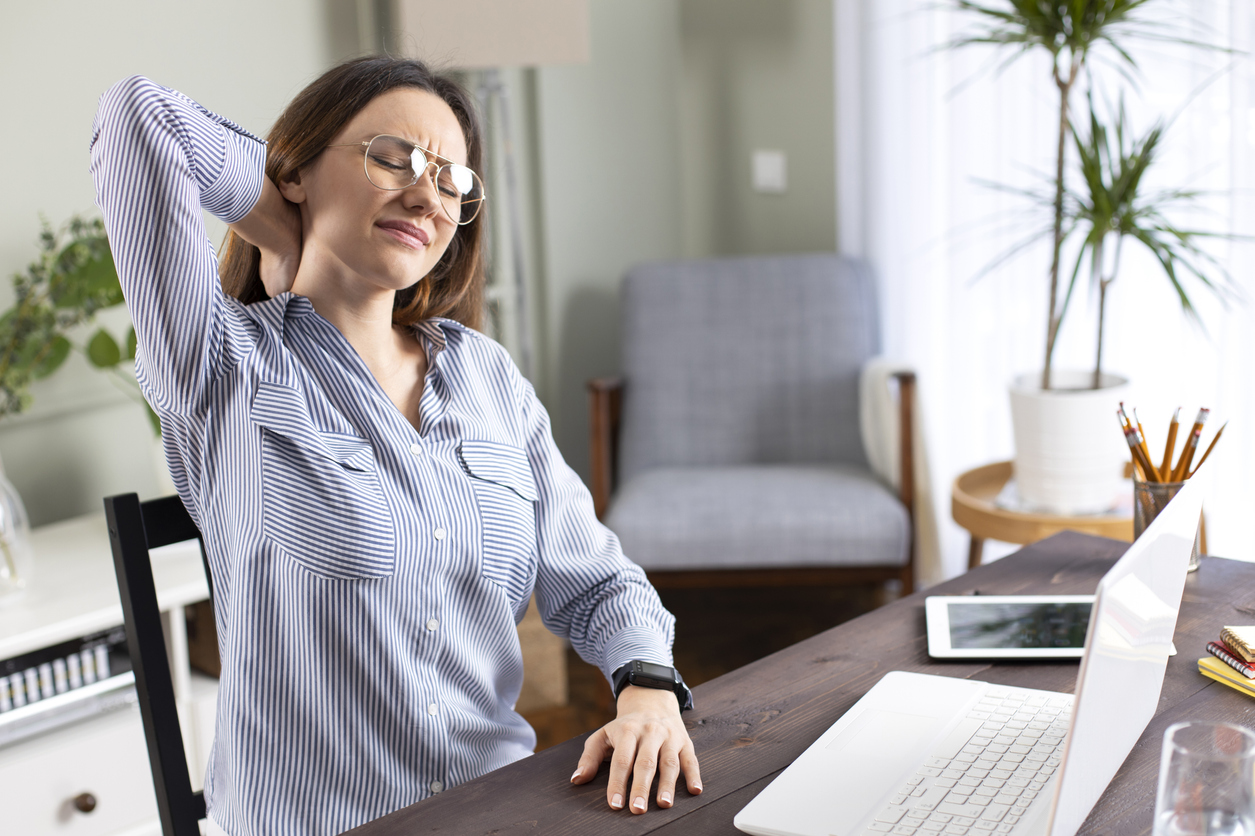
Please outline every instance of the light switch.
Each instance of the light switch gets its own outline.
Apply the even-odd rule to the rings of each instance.
[[[757,149],[752,152],[752,184],[755,191],[765,193],[781,194],[787,191],[787,163],[785,151],[774,149]]]

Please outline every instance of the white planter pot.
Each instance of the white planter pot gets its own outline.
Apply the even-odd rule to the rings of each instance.
[[[1108,512],[1120,491],[1129,450],[1115,415],[1120,401],[1125,400],[1129,389],[1127,378],[1103,374],[1100,389],[1082,388],[1092,385],[1093,372],[1053,370],[1051,391],[1040,389],[1041,372],[1017,376],[1010,388],[1013,427],[1016,451],[1014,467],[1017,492],[1028,507],[1045,512],[1072,515]]]

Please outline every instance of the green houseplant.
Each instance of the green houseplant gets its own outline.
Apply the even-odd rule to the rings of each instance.
[[[83,340],[80,336],[94,325],[96,314],[124,302],[102,221],[74,217],[59,234],[45,221],[41,232],[39,257],[24,270],[13,276],[13,304],[0,315],[0,417],[21,412],[31,404],[30,385],[35,381],[50,376],[65,363],[72,351],[79,349],[93,366],[110,374],[129,395],[143,402],[138,386],[128,368],[135,355],[135,334],[130,328],[120,344],[104,327],[97,327]],[[19,495],[0,470],[0,603],[18,597],[29,587],[33,558],[30,546],[28,517]],[[154,412],[147,410],[155,433],[161,431]]]
[[[40,256],[23,271],[13,276],[14,303],[0,315],[0,417],[22,412],[31,405],[30,384],[59,370],[75,349],[84,355],[92,366],[111,375],[130,396],[144,403],[129,366],[135,355],[136,339],[131,327],[120,341],[99,325],[84,337],[99,312],[124,303],[102,220],[73,217],[59,233],[45,221],[40,234]],[[155,432],[160,432],[156,416],[147,410]]]
[[[1115,147],[1094,113],[1086,137],[1072,128],[1070,105],[1073,91],[1084,75],[1095,87],[1094,53],[1101,46],[1113,70],[1128,78],[1139,69],[1126,44],[1135,38],[1191,44],[1147,17],[1147,0],[955,0],[955,7],[978,18],[978,30],[953,42],[952,46],[991,45],[1012,52],[1007,62],[1030,52],[1050,54],[1052,79],[1059,94],[1053,177],[1048,180],[1048,194],[1032,195],[1050,211],[1051,255],[1045,353],[1042,370],[1016,377],[1010,389],[1015,448],[1015,480],[1023,508],[1062,514],[1100,513],[1110,508],[1118,495],[1127,451],[1119,434],[1112,431],[1112,413],[1128,385],[1127,379],[1101,371],[1101,353],[1092,372],[1054,369],[1053,358],[1061,325],[1083,264],[1088,261],[1100,296],[1100,330],[1104,321],[1106,292],[1115,274],[1104,275],[1104,253],[1130,235],[1150,247],[1180,292],[1180,271],[1193,272],[1207,282],[1205,274],[1194,269],[1206,258],[1195,242],[1200,233],[1184,233],[1167,223],[1159,209],[1165,201],[1187,197],[1183,191],[1149,195],[1141,188],[1143,174],[1155,157],[1162,127],[1141,138],[1128,138],[1122,122],[1115,132]],[[1064,288],[1064,244],[1075,233],[1081,233],[1077,261]],[[1080,162],[1081,186],[1069,189],[1069,138]],[[1041,237],[1035,235],[1013,248],[1012,253]],[[1193,310],[1187,296],[1182,299],[1187,313]]]
[[[1234,237],[1226,234],[1180,228],[1167,217],[1167,212],[1198,197],[1198,191],[1187,189],[1148,190],[1143,180],[1160,152],[1166,125],[1158,121],[1141,137],[1131,133],[1122,100],[1110,130],[1101,121],[1089,96],[1089,123],[1087,135],[1072,128],[1081,185],[1068,188],[1065,210],[1065,236],[1080,235],[1080,243],[1061,310],[1065,312],[1085,262],[1098,296],[1097,331],[1093,386],[1097,388],[1102,375],[1103,349],[1107,291],[1119,274],[1122,249],[1126,238],[1141,244],[1153,254],[1172,286],[1186,315],[1198,322],[1198,314],[1185,282],[1190,276],[1225,302],[1235,294],[1230,273],[1198,245],[1201,239]],[[1114,258],[1106,259],[1107,249],[1114,248]]]
[[[957,39],[952,46],[983,44],[1011,48],[1012,54],[1008,61],[1030,52],[1045,51],[1050,54],[1052,78],[1059,95],[1056,153],[1053,186],[1052,260],[1050,265],[1048,315],[1041,389],[1050,390],[1053,383],[1053,355],[1066,306],[1059,298],[1060,272],[1065,231],[1065,181],[1067,140],[1070,132],[1070,97],[1095,47],[1104,43],[1129,68],[1136,68],[1135,61],[1121,43],[1126,38],[1144,32],[1149,24],[1137,14],[1150,0],[1005,0],[1004,6],[971,0],[955,0],[958,8],[977,16],[982,26],[976,33]]]

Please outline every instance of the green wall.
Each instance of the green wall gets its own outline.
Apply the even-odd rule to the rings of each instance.
[[[164,0],[43,0],[37,3],[6,3],[0,33],[0,110],[7,116],[0,143],[0,275],[6,279],[36,257],[40,214],[58,226],[75,213],[94,213],[94,191],[89,172],[88,142],[98,98],[112,83],[137,72],[182,91],[255,132],[265,133],[286,102],[327,66],[356,51],[355,0],[221,0],[187,3]],[[33,409],[0,424],[0,457],[36,525],[102,509],[101,498],[107,494],[134,491],[146,498],[158,494],[158,470],[164,467],[141,407],[77,356],[53,377],[36,385]],[[0,308],[11,301],[10,282],[0,279]],[[212,222],[211,237],[220,241],[223,226]]]
[[[628,266],[645,260],[834,247],[832,0],[590,0],[592,61],[583,65],[505,71],[515,123],[535,349],[533,380],[553,418],[558,444],[573,466],[587,477],[586,379],[619,370],[617,292]],[[8,8],[0,32],[0,109],[11,116],[0,142],[0,273],[7,275],[35,257],[40,213],[55,222],[94,208],[86,148],[97,98],[113,81],[137,72],[182,90],[257,132],[264,132],[291,96],[325,68],[357,51],[357,0],[275,0],[270,3],[50,0]],[[160,463],[141,409],[83,362],[76,360],[38,388],[32,412],[0,424],[0,454],[36,525],[96,510],[104,494],[126,491],[155,495]],[[750,153],[757,148],[783,149],[788,155],[789,191],[781,196],[750,190]],[[36,128],[39,153],[57,165],[30,165]],[[8,283],[0,281],[0,304],[8,304]],[[211,223],[211,237],[220,240],[222,226]]]
[[[540,225],[539,362],[534,378],[554,420],[556,440],[570,464],[587,479],[588,418],[584,382],[590,377],[617,373],[619,366],[617,293],[620,279],[631,264],[648,260],[735,254],[835,250],[835,215],[832,8],[831,0],[591,0],[591,62],[587,65],[537,69],[534,121]],[[750,154],[759,147],[787,153],[789,184],[785,194],[761,194],[750,189]]]

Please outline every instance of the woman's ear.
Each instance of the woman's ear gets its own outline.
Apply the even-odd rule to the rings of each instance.
[[[304,202],[307,197],[298,172],[293,173],[290,179],[281,181],[277,184],[281,194],[287,200],[292,203],[299,204]]]

